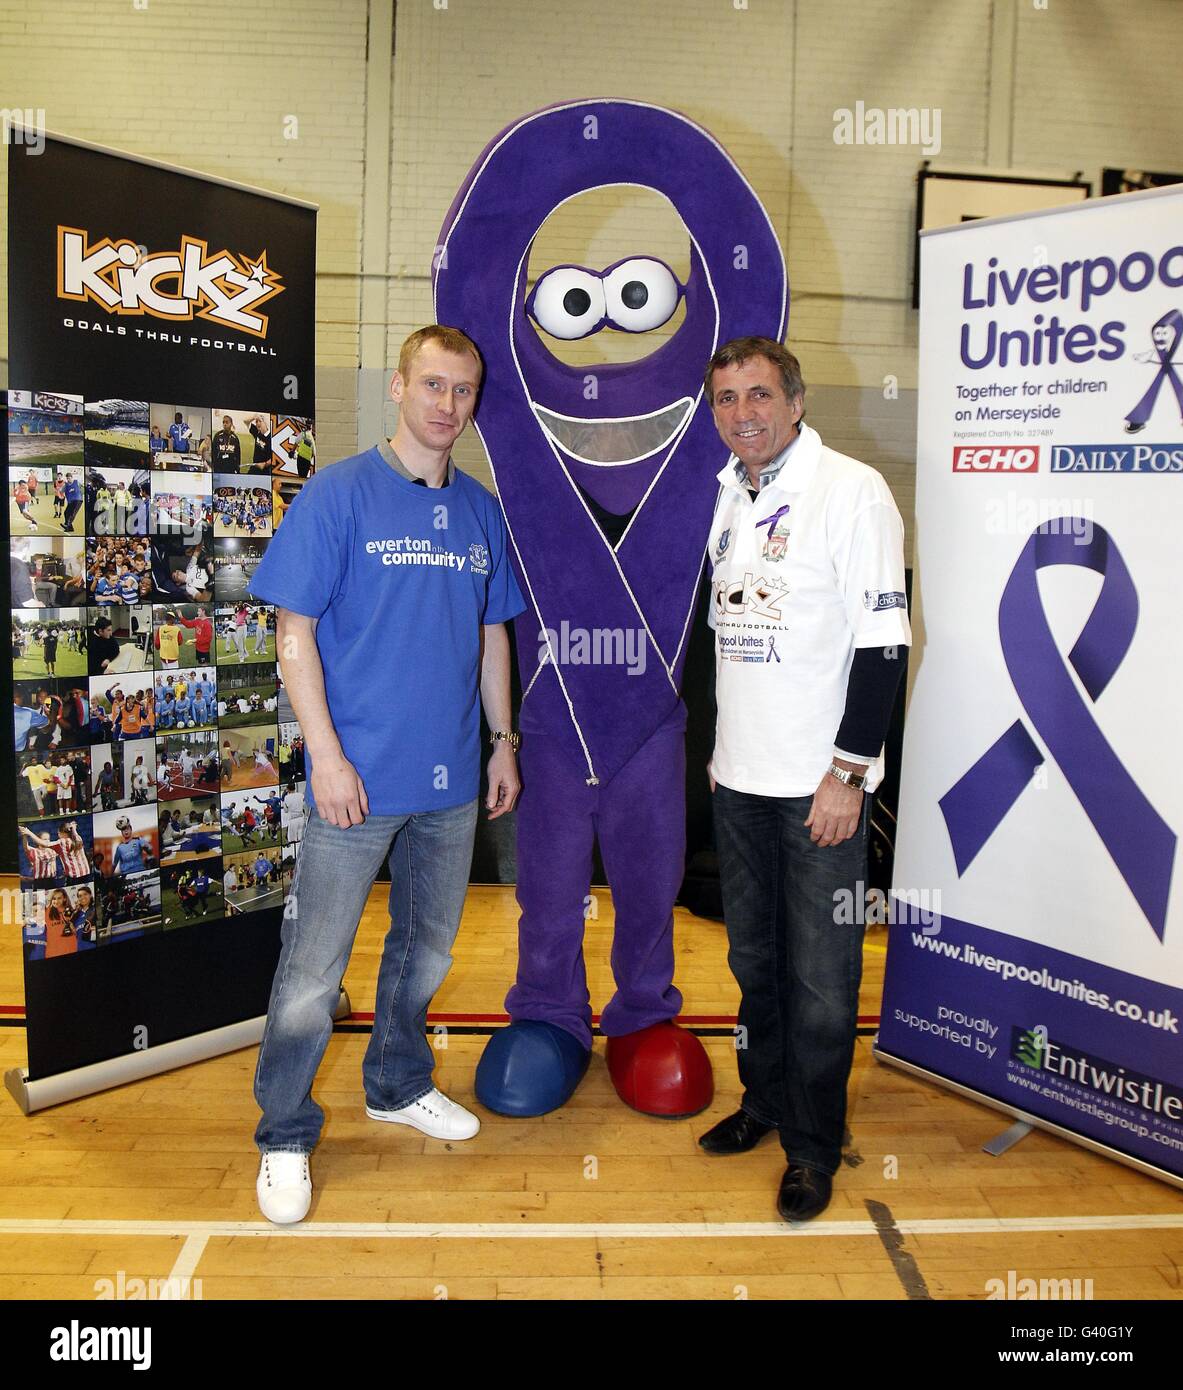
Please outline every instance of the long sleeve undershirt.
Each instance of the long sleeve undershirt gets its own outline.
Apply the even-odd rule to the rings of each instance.
[[[835,740],[836,754],[852,761],[874,762],[883,748],[904,663],[902,654],[905,649],[898,647],[856,648],[848,681],[845,709]]]

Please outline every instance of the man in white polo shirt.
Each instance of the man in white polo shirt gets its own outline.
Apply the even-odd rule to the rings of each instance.
[[[804,388],[798,360],[781,345],[764,338],[743,338],[719,348],[707,369],[705,387],[720,435],[734,454],[719,476],[722,485],[708,543],[713,585],[711,624],[716,630],[718,730],[710,770],[730,965],[742,990],[737,1058],[744,1091],[740,1109],[702,1137],[702,1147],[717,1155],[743,1152],[777,1129],[788,1163],[778,1196],[778,1210],[787,1221],[807,1220],[825,1210],[840,1160],[861,975],[863,924],[861,910],[847,910],[866,874],[868,798],[883,777],[883,747],[910,631],[906,609],[902,520],[884,480],[870,467],[829,449],[804,421]]]

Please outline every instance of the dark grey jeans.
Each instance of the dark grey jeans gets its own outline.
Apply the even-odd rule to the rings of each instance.
[[[714,820],[731,969],[742,991],[737,1052],[743,1110],[762,1123],[777,1128],[788,1162],[832,1174],[838,1169],[845,1126],[847,1084],[853,1056],[862,965],[869,798],[865,797],[858,830],[846,843],[823,848],[813,844],[805,824],[813,798],[777,798],[737,792],[719,784],[714,795]]]

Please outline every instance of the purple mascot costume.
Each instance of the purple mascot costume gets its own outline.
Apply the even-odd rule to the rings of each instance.
[[[699,1040],[673,1023],[682,999],[674,985],[673,906],[685,872],[685,711],[679,687],[720,469],[727,459],[701,386],[705,366],[718,345],[743,334],[781,338],[788,314],[784,259],[764,208],[727,154],[706,131],[677,113],[629,100],[585,100],[538,111],[506,127],[480,155],[450,209],[435,258],[436,320],[468,332],[485,358],[485,379],[476,418],[510,530],[516,574],[529,607],[516,623],[516,644],[524,690],[518,840],[519,965],[506,1005],[512,1023],[492,1036],[477,1071],[477,1099],[504,1115],[540,1115],[566,1102],[586,1068],[593,1038],[582,943],[596,838],[616,908],[611,964],[617,991],[602,1013],[610,1073],[622,1100],[649,1114],[692,1114],[712,1099],[711,1067]],[[684,286],[662,261],[635,253],[602,270],[564,265],[543,273],[527,295],[527,262],[536,234],[556,207],[590,189],[634,184],[665,196],[686,227],[691,269]],[[542,336],[571,340],[608,328],[641,334],[665,325],[682,301],[685,318],[669,340],[635,363],[571,367],[552,356]]]

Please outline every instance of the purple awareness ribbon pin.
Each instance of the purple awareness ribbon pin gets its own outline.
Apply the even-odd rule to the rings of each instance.
[[[785,504],[768,516],[756,522],[755,525],[756,529],[767,526],[768,528],[768,536],[770,537],[777,521],[791,510],[791,504]]]
[[[1092,570],[1104,579],[1095,604],[1067,660],[1093,703],[1099,698],[1124,659],[1134,637],[1139,607],[1135,586],[1117,546],[1102,527],[1094,525],[1089,543],[1065,531],[1063,517],[1038,527],[1029,538],[1007,582],[1000,602],[998,623],[1001,646],[1010,677],[1026,715],[1064,775],[1155,933],[1162,940],[1177,838],[1134,781],[1101,732],[1071,678],[1048,623],[1037,585],[1038,570],[1067,563]],[[1016,720],[939,801],[961,877],[1045,760],[1022,720]]]

